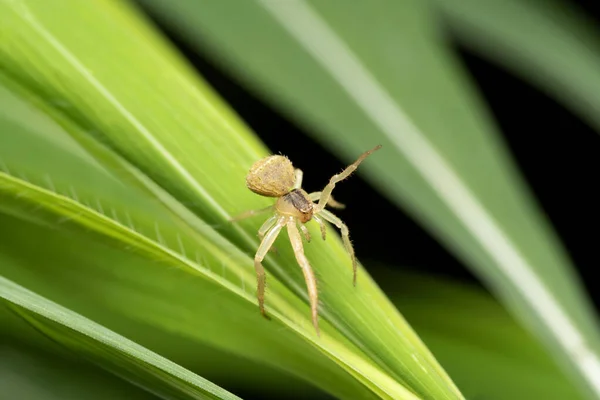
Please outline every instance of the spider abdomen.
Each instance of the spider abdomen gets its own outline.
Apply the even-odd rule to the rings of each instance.
[[[290,160],[286,157],[279,155],[272,155],[255,162],[252,166],[246,178],[246,185],[252,191],[260,195],[268,197],[280,197],[286,194],[293,188],[295,179],[294,168]]]
[[[305,191],[301,189],[295,189],[279,198],[276,204],[276,208],[279,213],[283,215],[289,215],[298,218],[303,223],[307,222],[312,218],[313,212],[313,203],[310,199]]]

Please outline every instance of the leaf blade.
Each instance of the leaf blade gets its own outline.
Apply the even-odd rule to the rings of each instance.
[[[190,399],[199,398],[237,399],[237,397],[177,365],[96,323],[35,294],[7,279],[0,275],[0,297],[7,302],[63,326],[70,328],[84,343],[89,340],[98,344],[114,350],[122,357],[121,361],[128,360],[130,355],[137,360],[141,360],[156,369],[161,376],[161,380],[165,381],[179,393]]]
[[[201,5],[182,0],[165,5],[151,0],[143,0],[151,8],[164,12],[164,18],[190,37],[189,41],[198,46],[197,37],[208,44],[199,48],[207,49],[240,78],[282,110],[311,129],[317,140],[346,155],[373,146],[369,142],[375,135],[392,148],[384,160],[383,152],[362,169],[367,177],[395,203],[406,208],[471,267],[548,347],[570,375],[574,373],[583,390],[599,393],[598,332],[593,312],[578,280],[573,276],[571,263],[517,173],[486,112],[460,68],[445,48],[428,8],[415,1],[398,4],[382,1],[370,6],[337,2],[265,1],[244,4],[243,24],[233,18],[232,3],[222,2],[218,5],[205,2]],[[364,32],[356,26],[369,26]]]
[[[44,3],[20,2],[27,10],[12,8],[14,22],[3,25],[15,30],[14,35],[30,45],[6,54],[11,71],[19,81],[49,96],[66,101],[70,108],[64,113],[90,131],[92,136],[106,143],[118,154],[163,186],[167,192],[189,207],[208,224],[223,223],[230,211],[240,207],[243,200],[252,198],[241,183],[248,165],[266,152],[225,107],[219,108],[217,116],[207,102],[217,102],[212,94],[167,50],[147,27],[132,18],[130,13],[107,2],[94,3],[94,11],[78,2],[73,2],[71,12],[76,13],[83,23],[79,25],[83,34],[93,28],[102,32],[106,41],[118,41],[117,52],[121,60],[128,60],[132,66],[151,59],[156,65],[152,68],[124,70],[106,62],[98,48],[90,52],[90,35],[74,40],[71,28],[67,29]],[[309,254],[321,256],[312,258],[323,274],[322,282],[332,288],[322,298],[327,305],[321,314],[333,324],[332,333],[343,332],[325,346],[317,343],[304,327],[298,332],[320,348],[373,391],[383,397],[397,396],[414,397],[400,382],[409,378],[413,390],[424,396],[431,391],[448,398],[461,398],[435,360],[401,317],[368,277],[364,279],[360,289],[353,290],[349,280],[341,287],[337,284],[350,273],[339,264],[345,255],[338,239],[328,245],[314,244]],[[279,262],[270,259],[268,266],[301,299],[306,299],[304,289],[297,271],[290,272]],[[257,243],[248,227],[249,223],[242,228],[229,226],[223,230],[227,238],[242,248],[255,250]],[[191,116],[190,103],[205,111],[201,121]],[[154,39],[153,45],[159,50],[143,45],[140,32]],[[109,16],[123,23],[119,30],[105,23]],[[294,260],[292,254],[287,249],[283,255],[286,263]],[[222,163],[224,152],[237,162]],[[379,352],[394,369],[375,358]],[[204,134],[201,148],[198,143],[197,129]],[[32,59],[41,60],[52,59],[53,63],[31,63]],[[403,367],[401,375],[396,372],[401,364],[411,364],[414,368]],[[222,170],[222,180],[214,177],[213,170]],[[164,80],[163,71],[169,71],[171,80]],[[342,334],[350,338],[352,346],[343,341]],[[65,78],[59,85],[53,74]],[[183,116],[171,115],[173,110],[179,110]],[[203,155],[201,166],[197,159],[198,153]],[[152,87],[142,84],[153,81]],[[190,149],[203,150],[194,154]],[[148,132],[158,143],[149,139]],[[375,359],[364,357],[365,352]],[[361,350],[345,351],[355,347]]]
[[[582,12],[563,1],[510,0],[505,2],[475,2],[468,1],[446,2],[442,1],[434,2],[452,31],[464,45],[485,57],[503,66],[550,95],[600,131],[600,122],[596,110],[600,100],[597,94],[600,88],[600,36],[592,21]]]
[[[246,303],[255,303],[254,297],[244,289],[244,285],[250,286],[255,280],[252,271],[240,268],[240,258],[250,265],[252,261],[201,220],[195,221],[194,229],[177,223],[178,219],[153,198],[141,197],[136,187],[124,187],[123,183],[105,176],[102,167],[98,170],[88,164],[89,159],[79,159],[62,147],[53,146],[54,137],[48,138],[17,126],[9,125],[6,135],[1,136],[0,159],[4,160],[3,167],[7,173],[0,172],[0,209],[9,215],[60,231],[64,230],[86,235],[93,233],[98,241],[144,254],[151,263],[159,261],[202,276]],[[314,357],[303,357],[311,362],[312,368],[298,364],[296,360],[278,359],[280,365],[338,394],[342,393],[371,398],[364,389],[360,390],[340,371],[334,371],[322,358],[318,364],[314,358],[322,347],[334,363],[339,363],[364,383],[386,398],[388,390],[395,395],[413,398],[410,393],[359,357],[360,353],[347,346],[333,330],[333,340],[326,335],[316,344],[306,316],[301,316],[285,302],[283,313],[278,315],[276,298],[283,294],[299,309],[307,308],[299,300],[295,299],[276,281],[271,278],[270,285],[274,290],[270,303],[272,315],[284,317],[292,331],[301,333],[300,338],[307,336],[318,352],[302,348],[303,353]],[[10,92],[0,92],[9,96],[0,98],[9,106],[18,110],[23,101]],[[344,385],[333,386],[332,376],[345,381]],[[66,123],[65,135],[73,134],[75,128]],[[254,359],[260,359],[265,352],[256,351],[251,354]],[[50,124],[37,127],[42,133],[55,125]],[[365,379],[364,373],[370,374],[379,387]],[[187,214],[186,222],[191,224],[196,216]],[[276,329],[268,334],[283,337]],[[28,100],[36,104],[32,99],[12,86]],[[299,344],[288,337],[288,345]],[[251,308],[252,316],[258,315],[255,308]],[[157,188],[152,194],[163,196]],[[293,322],[289,319],[295,315],[300,318]],[[201,253],[185,252],[194,248]],[[60,273],[72,274],[67,268]],[[44,161],[52,160],[52,165],[46,165]],[[243,336],[245,331],[240,329],[239,335]],[[131,207],[128,202],[134,203],[136,207]],[[330,328],[323,326],[324,333]],[[45,282],[45,286],[56,279]],[[41,148],[43,157],[38,156]],[[273,346],[267,342],[263,346]],[[213,341],[218,338],[208,337]]]

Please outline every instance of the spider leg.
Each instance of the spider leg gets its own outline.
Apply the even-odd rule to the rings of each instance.
[[[351,175],[358,167],[361,162],[367,157],[375,151],[379,149],[382,145],[379,145],[374,148],[361,154],[355,162],[348,166],[345,170],[340,173],[333,176],[325,187],[322,192],[315,210],[316,213],[324,209],[330,198],[331,193],[335,186],[335,184],[345,179]]]
[[[234,217],[229,218],[229,222],[234,222],[261,214],[265,213],[271,210],[273,210],[274,206],[272,205],[267,207],[259,209],[249,210],[242,213]]]
[[[346,207],[345,204],[339,202],[334,199],[332,195],[330,195],[327,205],[333,208],[339,209],[343,209]],[[322,192],[320,191],[318,192],[314,192],[309,194],[309,197],[311,201],[318,201],[321,196]]]
[[[268,219],[267,219],[259,229],[258,231],[258,235],[261,241],[264,237],[267,232],[274,226],[280,216],[277,214],[275,214]]]
[[[286,217],[280,217],[277,222],[265,235],[258,249],[254,259],[254,264],[257,277],[257,297],[261,314],[268,318],[265,311],[264,304],[264,297],[266,281],[266,277],[264,268],[262,262],[286,222]]]
[[[326,226],[323,220],[319,217],[315,215],[313,215],[313,220],[314,220],[319,224],[321,232],[321,235],[323,240],[326,240]]]
[[[278,213],[273,215],[273,216],[266,220],[264,224],[259,228],[258,235],[260,240],[262,241],[266,233],[274,226],[277,221],[279,217]],[[277,253],[277,249],[273,246],[268,250],[274,253]]]
[[[311,243],[310,242],[311,240],[311,236],[306,226],[300,223],[298,223],[298,225],[307,242]]]
[[[295,169],[295,178],[294,189],[300,189],[302,184],[303,178],[303,171],[299,169]]]
[[[320,333],[318,323],[318,295],[315,275],[304,253],[303,245],[299,230],[296,225],[296,221],[292,218],[290,218],[287,223],[288,234],[293,248],[296,259],[303,272],[307,287],[311,306],[313,325],[319,337]]]
[[[348,227],[342,222],[343,221],[328,210],[323,210],[319,213],[321,217],[335,225],[341,230],[343,244],[350,256],[352,261],[353,273],[353,285],[356,286],[357,276],[357,263],[354,250],[351,242],[349,236],[349,232]]]

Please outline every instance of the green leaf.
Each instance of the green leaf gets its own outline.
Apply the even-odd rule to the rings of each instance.
[[[491,400],[548,399],[582,399],[575,386],[562,373],[540,344],[513,319],[501,305],[481,289],[446,278],[408,271],[394,271],[388,268],[375,276],[382,282],[382,287],[405,316],[410,319],[419,334],[449,372],[465,396],[472,399],[483,398]]]
[[[37,233],[30,227],[17,224],[10,218],[1,224],[6,227],[3,252],[12,258],[35,257],[26,261],[26,267],[3,270],[35,290],[76,309],[83,307],[86,315],[110,303],[121,313],[198,340],[208,340],[211,344],[301,375],[342,396],[372,396],[345,373],[339,370],[328,359],[290,331],[282,333],[280,325],[268,324],[258,315],[253,295],[247,292],[256,282],[252,269],[240,269],[240,263],[251,265],[251,259],[192,214],[187,219],[201,234],[178,222],[178,215],[173,215],[154,199],[145,198],[132,186],[128,187],[107,175],[104,170],[84,162],[76,152],[65,152],[64,141],[54,142],[55,137],[69,139],[64,130],[55,136],[46,137],[42,133],[59,129],[57,125],[10,92],[0,92],[5,105],[7,134],[2,137],[2,157],[4,168],[13,175],[0,174],[0,210],[19,219],[31,221],[50,230]],[[110,275],[117,264],[130,274],[124,284],[141,283],[143,288],[129,287],[118,296],[113,292],[123,280],[122,272],[112,281],[105,281],[106,268]],[[276,280],[270,279],[271,305],[277,306],[276,292],[300,308],[309,309],[299,300],[294,298]],[[77,285],[89,286],[97,282],[99,287],[89,294],[103,293],[91,299],[80,299],[68,290],[73,283],[68,279],[79,279]],[[194,285],[187,291],[175,290],[180,295],[174,298],[174,288],[180,283],[181,275],[173,282],[173,266],[187,272],[185,281]],[[295,316],[312,337],[311,324],[284,303],[280,303],[287,321]],[[155,299],[169,299],[160,308],[169,307],[163,314],[157,313]],[[35,254],[27,251],[29,241],[35,239],[41,246]],[[141,301],[126,295],[132,293],[149,293],[151,298]],[[31,114],[15,123],[7,116],[20,115],[27,110]],[[81,249],[81,258],[73,258],[69,249],[74,246]],[[46,124],[30,126],[24,125],[22,121],[35,121],[40,119]],[[63,288],[58,290],[57,275],[67,279]],[[130,251],[145,256],[143,260],[130,259]],[[189,281],[189,272],[206,279]],[[90,238],[105,246],[90,248]],[[57,271],[50,280],[44,278],[49,270]],[[172,319],[186,310],[184,321]],[[87,242],[74,245],[82,236],[89,237]],[[43,267],[47,260],[54,260],[53,268]],[[105,245],[125,251],[108,252]],[[210,329],[200,323],[204,319],[211,321]],[[53,250],[50,254],[43,254],[42,248]],[[169,197],[158,192],[163,200]],[[54,244],[53,238],[63,239]],[[136,306],[122,307],[133,302]],[[163,288],[169,289],[159,295]],[[63,231],[67,236],[58,236]]]
[[[11,398],[44,399],[78,399],[83,397],[92,399],[113,398],[156,399],[157,397],[138,386],[132,384],[96,365],[43,333],[32,326],[19,312],[15,312],[15,306],[0,300],[0,369],[0,380],[4,393],[9,393]]]
[[[595,317],[578,281],[574,278],[571,263],[514,167],[509,155],[467,78],[439,35],[437,23],[425,2],[380,0],[370,2],[275,0],[202,2],[187,0],[170,1],[140,0],[187,40],[205,50],[276,107],[307,128],[315,138],[346,159],[380,142],[385,147],[360,169],[382,193],[407,210],[469,266],[546,346],[568,374],[579,382],[581,390],[596,397],[600,394],[599,339]]]
[[[268,204],[244,188],[244,175],[251,164],[268,153],[220,100],[125,3],[109,1],[85,2],[69,0],[58,13],[52,3],[37,1],[0,1],[0,68],[5,102],[11,106],[0,122],[6,129],[0,139],[0,208],[5,214],[3,223],[11,227],[11,235],[5,234],[3,252],[13,259],[25,259],[23,268],[9,265],[0,273],[9,274],[20,284],[76,309],[85,309],[84,316],[102,312],[107,320],[124,315],[210,344],[299,375],[341,398],[463,398],[440,366],[362,267],[357,288],[353,287],[349,260],[338,238],[331,231],[327,243],[312,242],[306,253],[318,273],[321,290],[321,337],[316,336],[310,321],[303,279],[288,245],[280,246],[280,256],[267,258],[265,263],[270,273],[267,305],[272,321],[261,319],[256,306],[251,253],[257,250],[256,231],[261,221],[248,221],[235,226],[226,222],[231,214]],[[103,268],[121,265],[120,273],[140,282],[171,313],[121,302],[116,305],[108,294],[122,288],[123,275],[115,281],[91,280],[98,292],[78,294],[86,299],[79,305],[74,295],[58,288],[77,276],[88,262],[100,279]],[[52,264],[53,279],[42,280],[40,260],[25,251],[26,236],[47,237],[47,228],[61,241],[52,248],[53,260],[67,258],[70,262]],[[73,262],[68,243],[79,235],[104,247],[78,255],[83,263]],[[188,299],[172,288],[160,299],[168,275],[182,272],[189,282]],[[128,291],[120,298],[135,298],[135,291]],[[134,252],[138,267],[126,254]],[[34,115],[26,120],[14,115]],[[185,320],[173,318],[183,312]],[[94,312],[96,304],[106,307]]]
[[[156,399],[156,397],[114,377],[97,370],[84,362],[59,358],[33,347],[26,346],[16,341],[0,337],[0,385],[6,398],[15,398],[31,400],[75,400],[83,398],[94,400],[100,400],[108,398],[125,398],[134,400],[151,399]]]
[[[220,399],[236,399],[237,397],[162,357],[88,319],[38,295],[0,276],[0,298],[10,304],[40,330],[55,340],[76,351],[89,357],[108,369],[165,398],[203,399],[207,398]]]
[[[600,131],[600,116],[597,111],[600,103],[600,33],[594,21],[580,10],[573,8],[563,0],[503,0],[487,1],[467,0],[449,1],[441,0],[435,2],[452,31],[462,43],[470,49],[505,67],[553,97]]]
[[[2,272],[16,280],[84,315],[88,316],[142,344],[205,376],[210,374],[222,381],[246,381],[242,375],[249,371],[238,368],[243,359],[254,360],[250,378],[258,372],[258,378],[268,382],[275,368],[291,372],[345,398],[355,397],[368,399],[375,397],[357,382],[307,343],[279,324],[263,324],[255,305],[242,298],[233,296],[221,286],[206,280],[195,279],[186,272],[165,264],[143,258],[120,246],[108,246],[96,238],[81,232],[36,225],[0,214],[0,223],[10,231],[1,231],[0,255],[6,257],[7,262],[2,264]],[[36,252],[27,252],[27,240],[37,243]],[[231,377],[231,370],[236,371],[236,377]],[[238,355],[242,360],[232,357],[231,353]],[[71,290],[83,286],[86,290]],[[220,375],[215,372],[215,367],[221,371]],[[79,252],[68,251],[76,247]]]

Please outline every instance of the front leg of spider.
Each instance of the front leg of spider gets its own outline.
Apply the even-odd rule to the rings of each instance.
[[[254,258],[254,264],[257,277],[257,297],[260,311],[263,316],[268,318],[264,305],[264,297],[266,285],[266,275],[262,263],[267,253],[272,246],[284,225],[286,224],[286,219],[283,217],[279,217],[277,221],[264,236]]]
[[[326,226],[324,220],[319,217],[320,216],[313,215],[313,220],[318,223],[320,228],[322,238],[325,242],[326,238]]]
[[[355,162],[350,165],[340,173],[333,176],[330,181],[326,186],[321,192],[318,204],[317,204],[315,209],[315,213],[317,213],[324,209],[326,205],[331,199],[331,194],[336,184],[337,183],[349,177],[367,157],[373,153],[381,148],[381,144],[372,149],[363,153],[359,157]]]
[[[302,232],[306,241],[307,241],[309,244],[311,240],[311,236],[309,231],[305,225],[300,223],[298,223],[298,226]]]
[[[305,255],[304,252],[302,240],[294,219],[290,218],[287,223],[287,227],[288,233],[296,259],[302,270],[306,283],[310,301],[311,308],[312,322],[317,334],[320,335],[320,332],[318,324],[318,296],[316,278],[308,260]]]
[[[341,231],[342,239],[343,244],[345,248],[351,259],[353,270],[353,285],[356,286],[357,278],[357,261],[355,255],[354,249],[349,237],[349,229],[342,220],[327,210],[322,210],[319,215],[323,218],[336,226]]]
[[[279,155],[269,156],[254,163],[246,178],[246,185],[252,191],[262,196],[277,198],[274,205],[261,209],[246,212],[231,220],[238,220],[261,214],[268,211],[274,211],[273,215],[262,225],[258,232],[261,242],[255,256],[254,263],[257,276],[257,296],[259,308],[262,315],[268,318],[265,310],[264,301],[266,282],[265,272],[262,261],[285,225],[296,259],[304,274],[310,301],[312,322],[318,336],[319,335],[318,316],[318,295],[316,278],[304,251],[302,236],[310,243],[310,234],[304,224],[313,219],[320,225],[322,239],[326,239],[325,221],[332,223],[341,230],[343,243],[352,260],[354,275],[353,283],[356,284],[357,265],[347,226],[335,215],[324,209],[326,205],[337,209],[346,207],[332,198],[331,193],[336,183],[347,178],[368,155],[382,147],[378,146],[364,153],[341,173],[333,176],[323,191],[309,194],[302,189],[303,172],[299,169],[295,169],[287,157]]]
[[[315,204],[313,212],[315,217],[321,217],[333,224],[341,230],[343,244],[351,259],[353,271],[353,285],[356,286],[357,276],[357,262],[352,244],[349,237],[349,231],[346,225],[337,216],[325,209],[325,205],[330,205],[336,208],[344,208],[339,207],[340,203],[334,202],[335,205],[331,204],[333,200],[331,194],[336,184],[337,183],[349,177],[368,156],[381,148],[381,144],[372,149],[361,154],[355,162],[350,165],[340,173],[333,176],[324,189],[320,192],[316,192],[309,195],[312,199],[318,196],[319,202]],[[324,229],[322,228],[322,233],[325,238]]]

